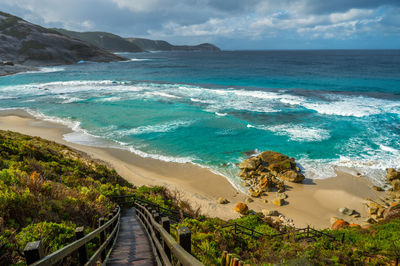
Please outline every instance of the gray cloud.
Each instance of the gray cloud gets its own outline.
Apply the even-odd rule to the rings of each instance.
[[[245,43],[247,48],[259,48],[263,42],[267,44],[264,48],[269,48],[267,41],[273,40],[286,48],[290,45],[294,48],[302,43],[321,45],[328,39],[336,41],[332,43],[356,40],[368,40],[375,45],[379,42],[380,35],[392,40],[393,45],[400,45],[399,37],[400,19],[400,0],[337,0],[333,1],[311,0],[229,0],[187,0],[183,1],[167,0],[72,0],[65,1],[47,0],[1,0],[0,5],[0,10],[11,13],[47,27],[62,27],[73,30],[88,31],[98,30],[107,31],[126,36],[134,36],[164,39],[173,42],[197,43],[206,41],[215,42],[223,47],[234,47],[241,48]],[[377,38],[373,42],[370,38]],[[320,46],[311,48],[325,48]]]

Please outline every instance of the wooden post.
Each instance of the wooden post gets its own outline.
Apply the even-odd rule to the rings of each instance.
[[[306,235],[308,239],[309,236],[309,230],[310,226],[308,224],[307,229],[307,234]]]
[[[162,227],[166,230],[169,235],[170,233],[170,222],[168,217],[162,217],[161,220]],[[169,260],[170,262],[171,260],[171,253],[170,249],[164,240],[162,240],[163,247],[166,254]]]
[[[223,251],[222,255],[221,266],[226,266],[227,252],[228,251]]]
[[[85,264],[88,260],[87,249],[87,245],[85,244],[79,248],[78,251],[80,265],[85,265]],[[76,240],[78,240],[84,237],[84,226],[80,226],[82,227],[77,227],[75,231]]]
[[[105,241],[105,233],[103,230],[100,234],[100,247]],[[101,259],[102,263],[104,261],[106,257],[106,253],[105,248],[101,253]],[[103,226],[104,224],[104,218],[102,217],[103,218],[99,218],[99,227]]]
[[[178,242],[187,252],[191,254],[191,233],[189,228],[187,227],[180,227],[177,229],[178,237]]]
[[[239,259],[238,258],[234,258],[233,261],[232,265],[235,266],[239,266]]]
[[[342,236],[341,242],[343,245],[345,238],[345,233],[343,233]]]
[[[229,266],[231,262],[232,258],[232,255],[233,254],[229,253],[227,255],[226,261],[226,265]]]
[[[155,221],[159,224],[161,222],[161,218],[159,214],[159,213],[154,210],[152,211],[152,215]],[[155,234],[157,239],[160,240],[161,240],[161,238],[160,233],[156,230],[155,229]]]
[[[26,261],[27,265],[29,265],[39,260],[44,257],[44,254],[42,242],[40,239],[39,241],[31,242],[27,243],[27,244],[24,249],[24,254]]]
[[[244,266],[244,262],[243,261],[239,261],[239,266]]]

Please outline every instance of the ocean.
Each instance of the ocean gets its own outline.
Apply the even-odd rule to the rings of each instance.
[[[267,150],[277,151],[295,158],[308,179],[321,179],[335,176],[335,169],[355,174],[359,173],[378,185],[384,184],[386,167],[400,167],[400,50],[318,50],[314,51],[249,51],[121,53],[130,60],[122,62],[104,63],[83,62],[73,65],[43,68],[37,72],[23,73],[0,78],[0,109],[23,109],[39,118],[62,123],[70,127],[74,132],[63,136],[68,141],[87,145],[125,149],[141,156],[182,163],[191,162],[210,169],[225,176],[234,184],[240,184],[236,163],[241,162],[246,156]]]

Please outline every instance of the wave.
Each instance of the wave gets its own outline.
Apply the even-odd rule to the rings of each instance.
[[[292,141],[306,142],[319,141],[325,140],[330,138],[330,134],[328,130],[319,128],[311,127],[307,127],[299,125],[289,124],[278,125],[274,126],[256,125],[256,126],[248,124],[247,127],[250,128],[257,128],[255,129],[270,131],[276,134],[284,136],[288,136]]]
[[[387,100],[367,97],[359,96],[355,96],[351,97],[347,96],[336,96],[331,95],[331,102],[315,102],[301,103],[302,106],[308,109],[314,110],[321,114],[328,115],[363,117],[380,114],[391,113],[400,114],[400,102],[396,101]]]
[[[193,124],[195,122],[192,120],[188,121],[174,121],[161,124],[153,125],[142,126],[126,130],[117,130],[112,134],[117,135],[121,137],[123,136],[134,135],[138,135],[154,133],[165,133],[173,131],[181,127],[187,127]]]

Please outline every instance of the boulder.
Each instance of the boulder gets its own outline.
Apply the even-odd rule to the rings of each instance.
[[[400,172],[397,171],[393,168],[389,168],[387,171],[386,179],[388,182],[392,182],[391,181],[396,179],[400,179]]]
[[[286,193],[277,193],[277,198],[286,199],[288,197]]]
[[[383,218],[386,220],[396,218],[400,218],[400,203],[398,202],[394,202],[388,208],[387,207],[383,213]]]
[[[219,197],[221,198],[217,198],[219,199],[217,200],[219,204],[226,204],[230,202],[225,198]]]
[[[358,224],[352,223],[348,225],[350,226],[348,227],[353,228],[360,228],[362,227]]]
[[[338,220],[340,220],[340,218],[336,217],[331,217],[330,222],[331,226]]]
[[[343,214],[346,215],[350,216],[353,215],[353,214],[355,211],[351,209],[345,207],[343,208],[339,208],[338,211]]]
[[[251,198],[249,197],[245,199],[245,202],[248,204],[253,202],[255,201]]]
[[[333,224],[331,228],[333,229],[331,230],[339,230],[345,228],[349,226],[349,223],[341,219],[337,219],[339,220],[336,220]]]
[[[391,184],[393,188],[393,191],[400,191],[400,179],[395,179],[391,181]]]
[[[271,210],[263,209],[262,212],[264,216],[278,216],[279,214],[279,212],[275,210]]]
[[[235,207],[234,208],[235,211],[239,213],[245,215],[243,214],[247,214],[248,210],[249,210],[247,205],[243,203],[237,203]]]
[[[272,203],[277,206],[281,206],[285,203],[284,199],[280,198],[275,198]]]
[[[375,185],[371,187],[373,188],[373,189],[377,191],[384,191],[382,187],[376,186]]]
[[[280,173],[278,176],[278,178],[291,182],[297,183],[301,183],[305,178],[303,174],[296,172],[293,170],[288,170],[288,171]]]

